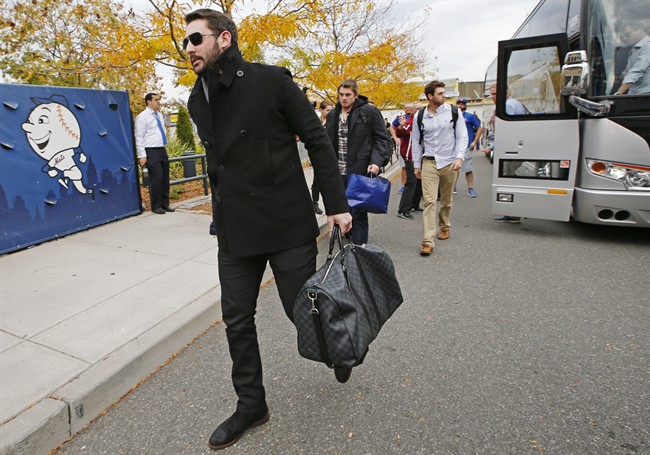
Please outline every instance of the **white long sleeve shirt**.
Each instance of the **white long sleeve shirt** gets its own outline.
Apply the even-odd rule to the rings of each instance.
[[[420,131],[416,121],[419,113],[414,115],[411,139],[414,168],[422,168],[422,161],[424,156],[435,158],[436,169],[441,169],[451,164],[458,158],[463,158],[467,147],[468,139],[467,129],[460,110],[458,119],[456,123],[455,132],[452,123],[452,109],[450,104],[444,103],[432,115],[426,106],[424,112],[422,124],[424,133],[422,144],[420,144]]]
[[[625,71],[625,76],[622,83],[630,83],[633,85],[628,89],[628,94],[635,94],[650,93],[650,37],[646,36],[632,48]]]
[[[164,147],[162,134],[161,133],[156,120],[156,116],[157,114],[164,129],[164,120],[161,114],[147,107],[136,118],[134,128],[135,126],[135,133],[136,147],[138,158],[146,158],[146,153],[145,148]]]

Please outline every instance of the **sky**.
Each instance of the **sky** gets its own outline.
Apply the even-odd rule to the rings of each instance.
[[[431,55],[428,72],[437,67],[437,77],[441,79],[458,78],[465,82],[482,81],[487,68],[496,56],[498,41],[511,38],[524,20],[534,9],[539,0],[395,0],[393,10],[397,21],[414,24],[424,19],[424,26],[416,31],[423,36],[422,50]],[[189,89],[181,89],[173,87],[171,73],[160,67],[158,74],[163,77],[163,89],[166,98],[175,98],[186,99],[189,94]],[[265,11],[266,0],[248,0],[242,13],[253,9]],[[146,9],[149,5],[148,0],[126,0],[125,3],[130,4],[137,9]]]
[[[425,30],[421,30],[424,39],[423,48],[437,58],[434,65],[438,69],[437,76],[441,79],[458,78],[466,82],[483,80],[487,68],[496,56],[498,41],[511,38],[528,15],[532,11],[540,0],[399,0],[396,7],[398,11],[403,10],[405,17],[425,17]]]

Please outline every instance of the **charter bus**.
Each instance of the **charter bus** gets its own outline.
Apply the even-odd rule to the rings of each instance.
[[[649,65],[650,4],[649,0],[541,0],[510,41],[499,41],[497,58],[486,72],[485,84],[486,94],[495,82],[497,90],[492,195],[492,212],[497,215],[567,221],[572,217],[577,221],[594,224],[643,227],[650,227],[650,85]],[[628,73],[642,71],[646,71],[635,84],[622,84]],[[520,107],[515,113],[511,107],[514,102]]]

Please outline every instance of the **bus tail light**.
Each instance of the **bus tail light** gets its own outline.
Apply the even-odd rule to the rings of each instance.
[[[625,185],[627,189],[636,190],[650,190],[650,167],[641,166],[610,162],[601,160],[586,159],[588,171],[593,174],[621,182]]]

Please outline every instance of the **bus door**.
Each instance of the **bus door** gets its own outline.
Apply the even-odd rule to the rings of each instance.
[[[497,215],[568,221],[570,216],[579,157],[579,125],[576,111],[560,93],[563,82],[561,78],[562,65],[569,47],[566,33],[499,42],[497,69],[497,88],[492,196],[492,212]]]

